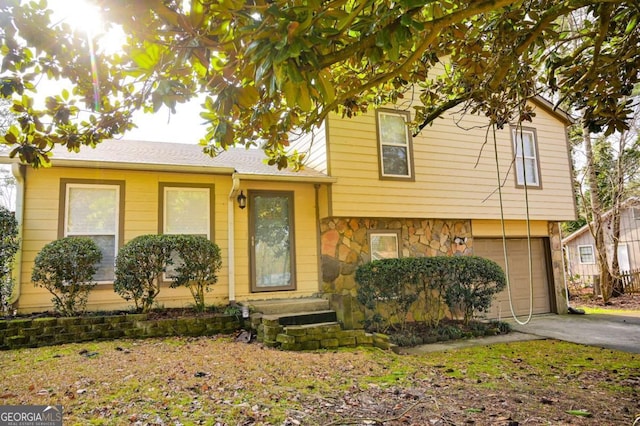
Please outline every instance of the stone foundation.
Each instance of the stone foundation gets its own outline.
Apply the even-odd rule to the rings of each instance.
[[[399,233],[399,256],[404,257],[447,256],[456,255],[472,255],[472,243],[471,224],[469,220],[413,219],[363,218],[326,218],[321,221],[321,246],[323,291],[329,298],[333,309],[338,312],[339,320],[346,329],[361,328],[364,317],[364,311],[355,300],[357,293],[355,271],[358,266],[371,260],[369,237],[370,232],[390,231]]]

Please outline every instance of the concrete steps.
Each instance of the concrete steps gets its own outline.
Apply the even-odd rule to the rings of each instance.
[[[321,298],[298,298],[296,299],[278,299],[244,302],[243,304],[248,305],[251,311],[265,315],[275,315],[288,314],[302,312],[308,312],[325,311],[329,310],[329,301]]]
[[[257,334],[257,340],[267,346],[291,351],[327,349],[334,349],[340,347],[375,346],[388,349],[390,345],[387,336],[370,334],[362,330],[344,330],[342,325],[337,321],[337,313],[329,308],[329,300],[317,298],[303,298],[301,299],[284,299],[244,302],[251,309],[251,327]]]

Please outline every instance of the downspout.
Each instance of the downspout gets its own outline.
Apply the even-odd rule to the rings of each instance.
[[[318,285],[318,292],[322,294],[322,286],[323,282],[322,275],[322,243],[321,239],[322,233],[321,233],[319,197],[320,184],[314,184],[315,196],[315,215],[317,239],[317,249]]]
[[[229,303],[235,303],[235,211],[234,207],[235,199],[235,195],[240,185],[240,181],[235,172],[232,175],[232,186],[229,194],[228,205],[228,295]]]
[[[14,304],[19,300],[21,287],[22,260],[23,236],[24,199],[25,195],[25,177],[26,173],[25,166],[14,162],[11,167],[12,173],[16,180],[16,199],[15,210],[16,220],[18,224],[18,228],[19,248],[14,259],[14,266],[13,270],[14,286],[12,294],[9,300],[9,304]]]

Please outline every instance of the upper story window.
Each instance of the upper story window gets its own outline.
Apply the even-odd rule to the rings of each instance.
[[[213,196],[213,185],[182,184],[160,183],[160,206],[162,214],[160,225],[160,232],[164,234],[183,234],[204,236],[211,240],[213,236],[212,226],[213,222],[212,200]]]
[[[578,248],[579,260],[580,264],[595,264],[594,250],[592,245],[579,245]]]
[[[124,182],[108,182],[93,183],[89,181],[72,181],[62,180],[61,185],[61,211],[62,215],[60,237],[87,237],[93,240],[101,250],[102,258],[93,280],[102,283],[113,282],[115,276],[114,272],[115,258],[122,241],[123,211],[122,203],[124,196]]]
[[[536,136],[535,129],[512,128],[512,138],[515,156],[516,184],[519,186],[524,186],[526,181],[526,186],[540,187],[540,177],[538,155]]]
[[[414,179],[413,175],[412,140],[407,123],[410,118],[409,112],[389,110],[377,110],[376,118],[379,153],[379,167],[381,179]]]
[[[640,220],[640,208],[633,208],[632,210],[633,214],[633,218],[636,220]]]

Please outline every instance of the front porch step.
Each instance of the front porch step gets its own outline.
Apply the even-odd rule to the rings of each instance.
[[[253,301],[244,302],[242,303],[248,305],[251,311],[257,313],[261,313],[264,315],[275,315],[288,314],[302,312],[306,312],[325,311],[330,309],[328,300],[320,298],[312,298],[282,299],[277,299]]]
[[[331,310],[319,310],[321,311],[301,312],[281,313],[277,314],[265,315],[262,316],[263,321],[277,321],[280,326],[294,326],[315,324],[324,323],[333,323],[337,322],[337,316],[335,311]]]

